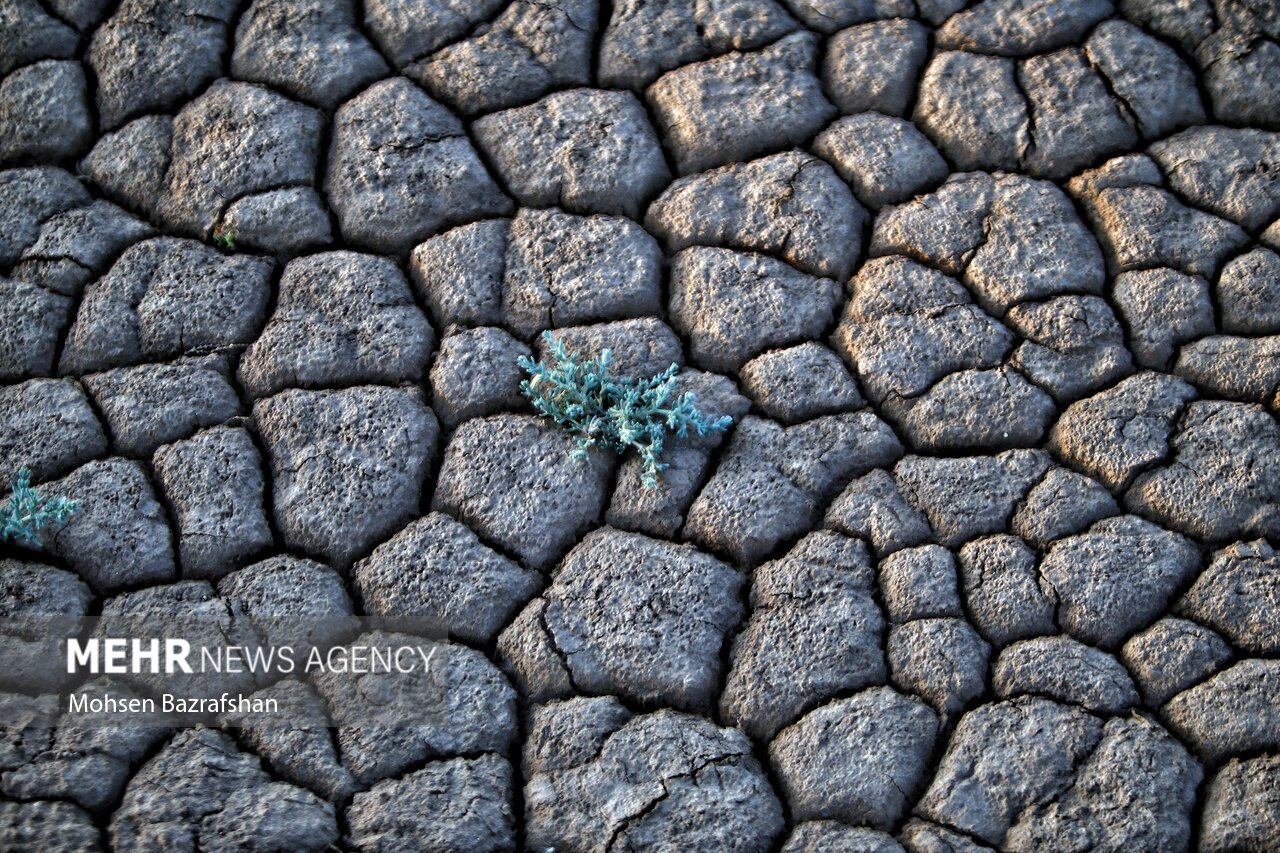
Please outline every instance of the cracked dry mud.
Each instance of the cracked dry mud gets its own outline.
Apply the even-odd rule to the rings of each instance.
[[[42,0],[0,0],[0,477],[29,466],[42,490],[76,499],[82,510],[34,551],[9,547],[0,560],[0,621],[24,640],[0,667],[0,706],[21,724],[0,731],[0,849],[7,851],[560,851],[1273,851],[1280,848],[1280,207],[1280,9],[1272,0]],[[297,726],[101,730],[46,722],[68,680],[49,661],[48,637],[21,635],[23,620],[56,617],[69,634],[91,617],[116,624],[228,613],[235,636],[265,642],[292,613],[362,614],[386,638],[449,624],[449,721],[391,734],[361,725],[359,692],[341,678],[270,687]],[[678,361],[704,412],[736,419],[728,434],[672,441],[661,488],[642,489],[638,460],[602,454],[571,463],[567,435],[537,420],[519,393],[518,356],[541,353],[545,329],[589,355],[611,347],[621,372],[649,376]],[[151,686],[118,678],[94,679],[83,691],[144,696]]]

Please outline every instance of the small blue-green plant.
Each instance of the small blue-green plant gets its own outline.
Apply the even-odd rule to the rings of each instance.
[[[48,497],[42,496],[30,485],[31,471],[25,468],[20,470],[11,484],[12,493],[7,504],[0,513],[0,541],[15,540],[29,546],[38,547],[40,543],[39,531],[48,525],[61,526],[78,508],[77,503],[62,496]]]
[[[724,430],[732,423],[732,417],[709,418],[696,409],[694,393],[678,393],[676,374],[679,368],[674,362],[666,371],[645,380],[611,376],[612,353],[604,349],[598,358],[580,359],[548,331],[542,336],[548,350],[548,362],[536,362],[522,355],[517,362],[531,377],[521,383],[521,391],[532,403],[537,412],[565,428],[577,441],[571,457],[580,461],[597,445],[620,453],[633,447],[643,461],[642,482],[645,488],[657,488],[660,472],[668,466],[659,460],[667,433],[683,437],[692,429],[701,435]]]
[[[230,252],[235,251],[236,247],[235,241],[237,236],[236,232],[232,230],[221,231],[219,230],[214,232],[214,240],[217,245],[226,251]]]

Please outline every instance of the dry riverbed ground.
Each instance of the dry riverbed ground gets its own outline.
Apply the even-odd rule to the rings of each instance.
[[[0,477],[29,466],[41,491],[76,499],[81,510],[37,548],[0,553],[0,628],[16,651],[0,665],[0,848],[9,851],[979,851],[1268,851],[1280,849],[1280,183],[1280,4],[1257,0],[0,0]],[[290,619],[362,617],[380,642],[447,625],[447,680],[437,718],[399,729],[370,724],[374,696],[350,676],[238,687],[287,707],[287,727],[231,714],[199,729],[56,723],[59,692],[149,696],[145,676],[68,680],[40,620],[118,635],[143,620],[181,635],[192,612],[210,616],[228,641],[267,642]],[[661,488],[642,488],[639,460],[599,453],[573,463],[569,437],[532,416],[515,359],[540,352],[545,329],[586,355],[611,347],[623,374],[648,377],[677,361],[705,413],[735,418],[728,433],[671,441]]]

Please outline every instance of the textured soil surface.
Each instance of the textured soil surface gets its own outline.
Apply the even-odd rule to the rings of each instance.
[[[0,668],[0,735],[0,849],[7,851],[1068,851],[1280,850],[1280,278],[1280,4],[1264,0],[578,0],[0,0],[0,478],[28,466],[43,492],[75,498],[82,509],[39,547],[0,553],[0,629],[56,614],[67,626],[219,613],[226,637],[266,639],[283,614],[363,615],[386,638],[449,625],[447,718],[391,733],[361,723],[366,695],[348,679],[258,689],[284,703],[296,725],[102,730],[47,722],[68,682],[38,634]],[[673,441],[661,489],[642,489],[638,459],[601,453],[574,463],[570,438],[535,418],[518,391],[517,356],[539,352],[547,329],[584,354],[611,348],[623,373],[648,377],[675,361],[704,412],[736,419],[727,434]],[[84,690],[146,696],[147,680],[113,675]]]

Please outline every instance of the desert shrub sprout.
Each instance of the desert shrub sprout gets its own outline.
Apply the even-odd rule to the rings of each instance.
[[[572,353],[548,331],[543,333],[548,359],[541,363],[523,355],[517,362],[529,375],[520,388],[540,415],[553,420],[577,439],[572,458],[583,460],[593,447],[599,446],[619,453],[633,448],[643,462],[642,483],[647,488],[656,488],[665,465],[660,459],[667,433],[683,437],[693,430],[700,435],[725,430],[732,422],[732,417],[709,418],[697,409],[693,392],[678,393],[677,365],[673,363],[667,370],[646,380],[612,376],[612,353],[606,349],[596,358],[584,359]]]
[[[30,484],[31,472],[25,468],[20,470],[11,484],[11,494],[5,507],[0,513],[0,540],[6,541],[13,540],[29,546],[40,546],[39,531],[46,526],[61,526],[79,508],[75,502],[60,496],[49,497],[40,495]]]

